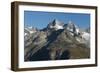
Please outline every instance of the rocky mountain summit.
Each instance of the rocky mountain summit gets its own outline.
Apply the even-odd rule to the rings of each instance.
[[[24,53],[24,57],[25,61],[35,61],[50,60],[54,60],[71,59],[76,59],[89,58],[90,56],[90,33],[88,28],[86,31],[82,31],[77,25],[70,21],[69,22],[65,24],[62,22],[56,19],[55,19],[46,26],[48,27],[46,27],[41,30],[31,27],[32,28],[28,27],[24,28],[24,46],[25,50]]]

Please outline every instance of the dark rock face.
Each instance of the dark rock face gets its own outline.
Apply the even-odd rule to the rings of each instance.
[[[26,41],[24,41],[26,46],[27,43],[29,43],[26,47],[25,45],[24,57],[25,61],[37,61],[52,60],[57,60],[72,59],[76,59],[89,58],[90,56],[90,48],[88,48],[85,44],[85,42],[83,38],[81,38],[79,34],[77,34],[76,35],[77,31],[77,29],[78,29],[75,24],[71,26],[70,24],[66,25],[68,24],[65,25],[58,21],[54,20],[54,21],[50,23],[47,27],[47,28],[42,29],[44,30],[39,30],[34,33],[31,33],[33,34],[27,33],[31,35],[27,35],[30,36],[27,38],[30,38]],[[56,31],[53,27],[52,29],[50,28],[51,26],[55,26],[56,24],[58,28],[62,28],[61,29],[59,29],[55,28],[57,29]],[[69,29],[69,25],[72,28],[70,29]],[[72,33],[72,31],[69,31],[71,30],[74,29]],[[59,24],[61,27],[58,26]],[[62,27],[62,25],[63,26],[63,30]],[[78,32],[79,33],[79,30]]]

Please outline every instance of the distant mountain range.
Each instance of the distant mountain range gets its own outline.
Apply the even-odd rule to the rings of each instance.
[[[66,24],[65,24],[62,22],[56,19],[54,20],[47,25],[47,27],[40,30],[33,27],[25,27],[24,30],[24,46],[25,50],[24,53],[24,57],[25,61],[34,61],[51,60],[55,60],[70,59],[74,59],[89,58],[90,56],[90,28],[86,28],[86,30],[83,30],[76,25],[72,22],[70,21]]]

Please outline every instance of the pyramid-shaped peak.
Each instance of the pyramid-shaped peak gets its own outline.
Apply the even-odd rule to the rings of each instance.
[[[61,20],[55,19],[54,19],[52,23],[55,25],[55,24],[62,25],[63,25],[63,22],[59,21]]]
[[[54,19],[53,22],[60,22],[60,20],[56,19]]]
[[[59,30],[57,29],[63,29],[63,25],[65,24],[60,21],[56,19],[53,20],[53,21],[49,23],[47,27],[51,29]]]

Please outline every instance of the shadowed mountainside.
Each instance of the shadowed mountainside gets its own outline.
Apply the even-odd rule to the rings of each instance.
[[[75,24],[71,23],[71,22],[65,25],[62,23],[58,21],[54,20],[54,21],[49,23],[47,27],[42,30],[31,29],[31,34],[29,30],[27,36],[28,37],[24,36],[25,40],[24,47],[25,47],[24,56],[25,61],[38,61],[51,60],[55,60],[72,59],[78,59],[89,58],[90,56],[90,48],[86,45],[87,41],[90,41],[85,39],[86,37],[87,39],[89,33],[84,31],[81,31],[80,30]],[[86,33],[87,35],[85,37],[81,36]],[[82,32],[86,32],[84,33]]]

